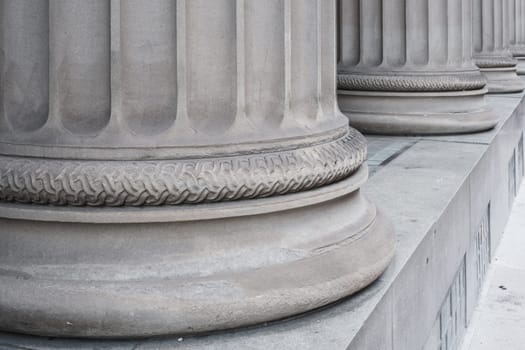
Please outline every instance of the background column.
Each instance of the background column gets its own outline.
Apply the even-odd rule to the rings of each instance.
[[[474,45],[473,49],[475,61],[488,81],[488,88],[490,93],[495,93],[518,92],[523,90],[525,86],[520,78],[516,75],[516,68],[517,62],[513,57],[509,50],[510,40],[510,23],[514,17],[514,8],[509,0],[474,0],[473,23],[473,41]]]
[[[484,99],[486,82],[472,61],[471,52],[471,2],[458,0],[394,0],[390,1],[372,0],[339,0],[339,54],[338,77],[339,99],[341,109],[350,119],[350,124],[365,132],[393,134],[430,134],[471,132],[489,129],[497,123],[497,117],[488,110]]]
[[[510,50],[513,56],[517,61],[517,75],[525,75],[525,0],[511,0],[509,26],[510,24]]]

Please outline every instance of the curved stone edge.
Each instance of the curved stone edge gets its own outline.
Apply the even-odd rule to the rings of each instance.
[[[498,56],[493,57],[474,57],[474,61],[479,68],[508,68],[517,66],[517,61],[512,57]]]
[[[339,181],[355,172],[366,158],[366,140],[356,130],[350,129],[345,136],[334,141],[308,147],[283,151],[221,158],[151,161],[78,161],[0,156],[0,201],[44,205],[108,207],[129,206],[154,206],[207,203],[245,199],[261,198],[308,190]]]
[[[381,214],[377,212],[375,218],[363,231],[350,235],[351,240],[341,242],[330,249],[321,249],[316,254],[290,263],[257,269],[242,276],[222,276],[221,279],[232,278],[228,283],[241,283],[249,293],[241,295],[218,294],[221,284],[198,283],[200,289],[193,290],[187,304],[182,300],[169,298],[174,289],[184,290],[187,286],[183,283],[171,280],[152,281],[148,280],[121,284],[108,282],[101,289],[73,281],[56,281],[5,274],[0,274],[0,290],[3,296],[0,305],[0,329],[18,333],[48,336],[100,338],[148,337],[162,335],[184,335],[249,326],[292,316],[324,306],[355,293],[370,284],[384,272],[394,255],[395,243],[391,223]]]
[[[525,57],[525,46],[523,45],[518,45],[520,46],[515,46],[510,48],[511,53],[512,53],[514,58]]]
[[[454,74],[410,76],[406,75],[380,75],[360,74],[340,72],[337,77],[338,88],[346,90],[379,91],[418,92],[434,92],[453,91],[476,90],[481,89],[486,86],[486,81],[481,74]]]
[[[518,62],[517,67],[517,74],[520,75],[525,75],[525,55],[522,57],[518,57],[516,58]]]
[[[487,84],[488,92],[491,94],[508,93],[515,93],[523,91],[525,88],[525,83],[518,75],[517,68],[516,67],[512,68],[498,68],[494,69],[486,68],[481,69],[482,73],[486,78],[488,82]]]
[[[484,101],[484,95],[488,92],[486,88],[478,91],[439,93],[383,93],[339,91],[339,103],[343,112],[349,119],[351,126],[364,133],[388,135],[439,135],[481,132],[495,127],[499,121],[498,115],[491,110]],[[352,106],[352,98],[367,97],[368,103],[360,108],[345,108],[345,106]],[[442,106],[451,106],[457,106],[457,111],[445,111]],[[433,100],[433,105],[428,104],[429,99]],[[377,109],[379,105],[381,109]]]
[[[439,135],[469,133],[481,132],[494,128],[498,120],[491,111],[482,111],[465,116],[452,116],[448,114],[425,116],[403,115],[396,114],[390,115],[377,115],[361,113],[351,113],[350,122],[354,127],[365,133],[387,135]]]

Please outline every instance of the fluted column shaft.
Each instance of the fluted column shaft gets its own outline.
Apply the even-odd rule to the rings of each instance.
[[[478,131],[492,127],[495,123],[483,100],[486,82],[472,60],[471,32],[471,5],[469,1],[453,0],[395,0],[391,1],[373,0],[339,0],[339,51],[338,76],[339,100],[342,108],[355,126],[367,132],[417,134]],[[443,106],[445,100],[460,102],[453,106],[440,107],[430,99],[432,93],[443,98],[439,104]],[[373,107],[379,103],[383,107]],[[371,97],[375,94],[377,101]]]
[[[13,154],[54,154],[58,157],[97,158],[111,148],[132,148],[144,153],[151,147],[165,147],[179,153],[178,147],[196,146],[203,147],[245,142],[262,142],[321,133],[343,126],[335,111],[335,99],[328,97],[335,79],[329,74],[321,74],[335,69],[329,52],[319,51],[318,55],[305,55],[305,50],[318,51],[322,45],[334,45],[320,29],[325,25],[320,17],[312,17],[312,23],[305,25],[301,13],[316,6],[314,0],[301,3],[275,0],[267,3],[221,0],[211,2],[154,0],[151,5],[141,0],[122,1],[119,21],[110,23],[110,0],[63,0],[3,1],[2,41],[5,54],[2,61],[4,86],[0,97],[2,107],[0,136],[2,152]],[[119,60],[110,60],[110,46],[118,41],[113,53]],[[293,45],[305,37],[312,41],[307,45]],[[121,157],[134,158],[136,154],[134,150]],[[24,150],[19,152],[15,144],[24,144]],[[28,102],[27,95],[39,97]],[[113,152],[109,152],[112,159],[118,156]],[[61,145],[61,151],[51,148]]]
[[[133,0],[123,2],[118,9],[117,21],[110,22],[110,0],[62,0],[2,1],[3,26],[1,30],[3,51],[2,72],[2,89],[0,93],[0,153],[11,156],[30,156],[60,159],[98,159],[117,160],[215,157],[233,152],[257,152],[261,149],[298,147],[342,138],[347,132],[344,119],[336,110],[333,50],[335,43],[328,35],[324,18],[316,12],[326,10],[314,0],[300,1],[273,0],[266,3],[227,0],[209,1]],[[14,200],[78,204],[94,204],[87,198],[50,199],[36,193],[22,199],[14,193],[8,196]],[[202,201],[224,200],[223,195],[212,193]],[[170,198],[169,203],[186,202],[181,198]],[[0,197],[8,198],[5,189]]]
[[[407,81],[413,76],[413,80],[417,81],[427,76],[459,73],[468,75],[458,77],[476,83],[469,88],[481,88],[485,85],[471,59],[470,37],[467,30],[471,22],[465,14],[470,12],[468,2],[443,0],[431,1],[390,1],[374,0],[370,1],[350,0],[340,0],[339,67],[339,87],[345,87],[344,72],[349,75],[366,74],[377,76],[388,84],[388,75],[402,74]],[[442,87],[420,84],[418,88],[430,91],[449,90],[455,87]],[[415,89],[392,83],[391,90],[407,89]],[[359,89],[361,85],[349,83],[348,88]],[[451,86],[457,81],[450,81]]]
[[[525,74],[525,0],[511,0],[509,25],[510,27],[510,50],[512,54],[517,61],[517,72],[519,76]]]
[[[514,0],[473,0],[474,9],[473,14],[473,41],[474,45],[473,50],[476,63],[488,81],[489,92],[494,93],[523,91],[524,86],[523,82],[517,77],[516,70],[517,61],[512,56],[510,49],[512,28],[515,21],[515,11]]]
[[[394,251],[390,227],[358,190],[367,177],[365,140],[338,110],[336,96],[335,2],[320,0],[123,0],[4,0],[0,2],[0,227],[0,330],[41,335],[85,337],[120,337],[195,333],[235,327],[278,319],[321,306],[353,293],[372,282],[385,269]]]

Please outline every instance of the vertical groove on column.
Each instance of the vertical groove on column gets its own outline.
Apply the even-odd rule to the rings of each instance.
[[[448,63],[457,66],[461,66],[464,60],[463,46],[465,38],[464,33],[463,14],[465,13],[462,8],[464,1],[451,0],[447,0],[447,5],[445,15],[446,16],[445,21],[449,23],[445,24],[449,30],[447,34],[448,40],[447,38],[448,46],[447,44],[448,55],[447,59]]]
[[[316,118],[318,111],[318,103],[317,99],[318,87],[318,55],[310,52],[318,48],[317,28],[318,24],[317,9],[317,0],[291,0],[291,90],[290,92],[291,96],[290,104],[292,113],[295,121],[303,125]]]
[[[518,13],[517,15],[519,19],[518,24],[518,41],[521,45],[525,45],[525,38],[524,34],[525,30],[525,13],[523,12],[524,2],[523,0],[518,0],[519,8]]]
[[[481,51],[492,51],[496,49],[496,38],[495,13],[495,5],[493,0],[477,0],[481,3],[480,16],[481,17],[479,22],[481,23],[480,30],[478,34],[481,42]]]
[[[525,0],[519,0],[520,6],[519,16],[520,20],[520,29],[519,33],[520,39],[519,37],[520,44],[525,45]]]
[[[343,43],[341,29],[342,25],[341,10],[341,0],[336,0],[336,62],[338,63],[342,61],[342,57],[341,52]]]
[[[284,38],[283,42],[284,48],[284,110],[283,121],[293,118],[291,111],[291,91],[292,83],[291,60],[292,60],[291,45],[291,0],[284,0],[284,10],[283,14],[284,18]]]
[[[429,47],[429,61],[438,65],[446,65],[447,63],[449,54],[448,49],[449,38],[448,37],[448,21],[453,20],[448,15],[448,0],[429,0],[427,13],[429,32],[428,30],[429,39],[428,37]]]
[[[509,40],[510,44],[515,45],[517,44],[517,38],[516,34],[517,22],[516,18],[517,16],[517,0],[508,0],[510,1],[510,5],[508,9],[509,30]]]
[[[523,0],[518,0],[519,7],[518,13],[517,15],[519,19],[518,24],[518,41],[520,45],[524,45],[525,43],[525,38],[524,34],[525,28],[525,13],[523,12],[524,2]]]
[[[462,15],[460,18],[462,24],[461,29],[462,60],[462,66],[469,66],[473,63],[474,44],[473,29],[474,31],[473,22],[473,17],[476,16],[474,13],[473,1],[460,1],[460,6]]]
[[[522,1],[520,0],[516,0],[515,7],[515,19],[516,17],[515,26],[516,26],[515,35],[516,42],[520,45],[522,43],[521,30],[521,24],[522,20],[520,17],[522,12],[521,7],[522,9]]]
[[[382,8],[381,4],[382,0],[361,0],[360,5],[360,22],[365,25],[361,25],[360,40],[360,53],[361,55],[360,62],[368,66],[379,66],[383,60],[383,52],[382,37],[383,33],[382,22]]]
[[[520,46],[524,45],[523,44],[523,37],[522,33],[523,27],[522,29],[523,21],[523,17],[522,7],[523,3],[522,0],[516,0],[516,34],[515,32],[516,38],[516,44]]]
[[[525,30],[525,24],[524,1],[522,0],[518,0],[519,8],[518,13],[517,15],[519,19],[518,26],[518,40],[521,46],[525,44],[525,38],[524,34]]]
[[[319,0],[320,10],[320,30],[321,34],[320,39],[321,44],[320,51],[321,58],[319,66],[321,70],[321,90],[322,92],[320,98],[322,113],[319,115],[328,117],[334,115],[337,101],[336,100],[336,77],[337,63],[331,53],[335,51],[337,45],[334,34],[336,28],[332,19],[334,17],[333,13],[336,12],[335,3],[332,1]]]
[[[246,90],[247,78],[246,76],[247,72],[246,49],[246,37],[245,33],[246,27],[245,0],[235,0],[236,6],[235,12],[236,30],[236,79],[236,86],[237,90],[236,95],[236,103],[237,101],[235,123],[238,125],[245,123],[246,113],[246,97],[247,99]]]
[[[111,97],[111,117],[110,124],[119,125],[122,117],[121,108],[122,101],[121,76],[121,46],[120,42],[121,32],[121,0],[110,0],[110,33],[111,38],[110,42],[111,58],[111,85],[110,89]]]
[[[515,0],[507,0],[504,5],[505,6],[504,19],[504,23],[506,23],[505,27],[504,40],[504,47],[510,54],[511,38],[511,31],[515,31],[515,14],[516,16]],[[515,36],[514,39],[515,41]]]
[[[494,28],[495,48],[499,50],[503,49],[503,23],[501,22],[503,19],[503,0],[493,0],[494,11],[494,15],[495,19],[493,23]]]
[[[514,15],[515,19],[514,24],[514,34],[516,45],[520,45],[520,26],[521,26],[520,22],[520,18],[519,18],[521,10],[521,5],[520,0],[515,0],[514,3]]]
[[[286,74],[285,42],[282,37],[285,32],[285,0],[267,0],[263,1],[245,1],[244,25],[245,44],[244,50],[246,62],[245,69],[246,113],[249,119],[257,125],[269,124],[276,126],[280,124],[283,118],[285,105],[285,87],[281,80]]]
[[[420,65],[428,64],[429,60],[429,47],[427,38],[429,34],[428,0],[407,0],[406,12],[407,50],[407,61],[413,64]]]
[[[321,96],[322,98],[322,71],[323,67],[322,52],[323,39],[321,25],[322,27],[322,15],[321,2],[322,0],[316,0],[316,12],[317,16],[316,20],[317,24],[316,29],[317,44],[315,48],[317,56],[317,91],[316,98],[318,106],[316,116],[315,114],[315,119],[318,119],[322,113]]]
[[[501,35],[502,39],[502,49],[507,51],[510,45],[510,35],[509,31],[511,18],[510,20],[510,8],[509,4],[510,0],[502,0],[501,3],[501,10],[502,18],[501,16],[502,24],[502,31]]]
[[[50,0],[50,109],[53,117],[58,117],[65,128],[76,134],[93,134],[103,129],[109,121],[111,109],[110,74],[110,5],[109,0]]]
[[[477,53],[482,52],[484,47],[484,39],[482,34],[484,25],[483,20],[483,10],[484,6],[481,0],[472,0],[472,29],[473,37],[472,39],[473,51]]]
[[[341,40],[340,45],[340,58],[341,64],[347,66],[359,64],[361,50],[360,41],[360,0],[340,0],[340,10],[339,14],[340,22],[340,36]],[[344,17],[344,21],[340,19]]]
[[[189,129],[188,108],[187,85],[188,68],[187,67],[187,37],[186,30],[187,26],[186,22],[187,6],[187,0],[176,0],[176,52],[177,90],[177,116],[175,121],[176,129],[180,129],[185,131]]]
[[[405,0],[383,0],[383,9],[382,13],[384,30],[383,28],[382,38],[384,59],[386,64],[396,67],[406,65],[406,5]]]
[[[511,20],[512,22],[511,17],[514,13],[511,9],[511,1],[513,0],[504,0],[502,5],[503,9],[503,49],[505,50],[509,50],[510,46],[510,40]]]
[[[523,19],[522,7],[523,3],[522,0],[516,0],[516,40],[517,44],[521,46],[523,43],[523,38],[521,32],[522,27]]]
[[[127,0],[121,2],[121,62],[122,116],[131,130],[138,134],[155,134],[166,130],[175,121],[177,108],[176,15],[176,3],[171,0]]]
[[[235,121],[237,105],[237,73],[236,2],[228,0],[192,0],[186,2],[186,39],[187,61],[188,115],[193,126],[199,130],[214,133],[221,132],[230,127]]]
[[[1,0],[0,5],[0,47],[2,51],[0,57],[0,112],[1,126],[6,120],[15,130],[32,131],[38,129],[44,125],[48,118],[49,104],[49,87],[48,10],[48,1],[40,0]]]
[[[497,41],[496,37],[495,14],[496,9],[495,7],[494,0],[483,0],[482,11],[483,12],[482,17],[483,25],[481,35],[483,39],[483,48],[491,51],[496,49],[496,45]]]

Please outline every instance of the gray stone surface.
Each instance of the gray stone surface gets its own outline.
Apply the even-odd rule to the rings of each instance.
[[[465,261],[467,276],[467,292],[473,287],[472,276],[475,266],[473,238],[490,201],[490,219],[493,244],[497,246],[497,230],[508,218],[507,169],[508,156],[516,145],[518,135],[523,129],[523,103],[518,96],[499,96],[491,98],[492,104],[500,104],[501,120],[495,130],[477,135],[479,140],[472,140],[469,135],[459,136],[455,140],[396,137],[369,137],[370,158],[378,160],[375,172],[363,189],[367,196],[379,204],[381,210],[389,213],[396,230],[397,250],[393,262],[380,279],[351,298],[299,317],[231,333],[221,333],[200,337],[182,337],[111,342],[62,340],[2,334],[0,344],[14,344],[31,349],[116,349],[120,350],[211,349],[298,349],[396,349],[419,350],[426,344],[437,344],[440,340],[434,327],[460,267]],[[478,294],[467,293],[467,303],[470,314]],[[397,155],[384,163],[387,154]]]
[[[408,137],[403,139],[369,135],[367,138],[368,156],[367,162],[369,167],[369,172],[370,176],[374,176],[375,172],[389,163],[406,150],[414,145],[419,139],[414,137],[412,138]]]

